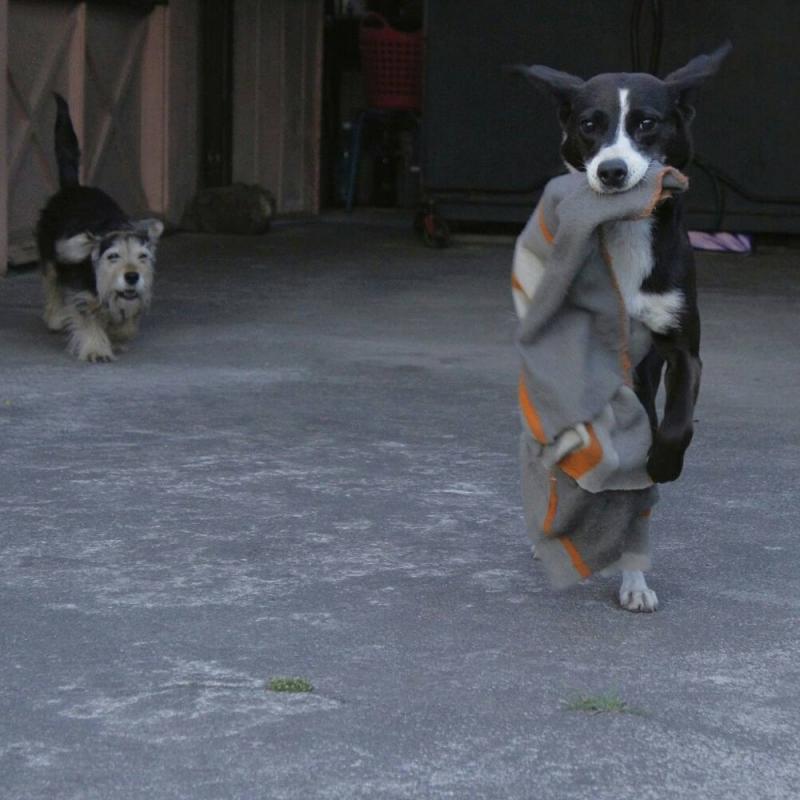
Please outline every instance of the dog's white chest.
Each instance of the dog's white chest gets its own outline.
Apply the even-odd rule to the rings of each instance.
[[[653,258],[651,242],[652,219],[617,221],[603,226],[603,235],[605,244],[618,285],[629,314],[636,316],[639,304],[639,296],[642,285],[653,269]]]
[[[655,333],[665,334],[677,325],[684,307],[684,296],[680,290],[675,289],[662,293],[647,293],[642,291],[642,285],[653,270],[654,264],[651,241],[652,219],[610,222],[603,227],[604,241],[619,288],[629,315],[640,321]]]

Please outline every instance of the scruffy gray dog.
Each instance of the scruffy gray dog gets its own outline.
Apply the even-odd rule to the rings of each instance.
[[[151,303],[157,240],[163,231],[163,223],[157,219],[131,220],[109,195],[97,188],[80,186],[78,178],[80,151],[66,101],[56,93],[55,153],[58,166],[60,189],[50,200],[42,212],[37,227],[37,241],[43,273],[45,302],[43,319],[51,331],[65,331],[68,336],[68,352],[83,361],[105,362],[115,360],[115,350],[137,333],[141,316]]]

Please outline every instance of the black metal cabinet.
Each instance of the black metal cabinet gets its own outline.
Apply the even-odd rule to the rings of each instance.
[[[735,47],[720,75],[700,97],[694,129],[700,165],[691,169],[690,222],[694,227],[755,231],[800,232],[800,162],[792,147],[800,111],[800,57],[797,35],[800,30],[800,4],[792,0],[764,0],[758,3],[722,3],[709,0],[616,1],[510,0],[489,3],[484,0],[428,0],[426,24],[426,76],[423,121],[423,183],[446,217],[521,222],[527,217],[544,181],[564,170],[558,154],[561,133],[550,101],[520,79],[503,73],[503,64],[542,63],[586,77],[597,73],[632,70],[631,29],[638,2],[644,61],[652,54],[655,29],[653,7],[661,14],[660,75],[675,69],[700,52],[708,52],[730,37]]]

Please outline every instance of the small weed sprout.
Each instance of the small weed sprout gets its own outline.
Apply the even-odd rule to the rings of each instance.
[[[619,713],[640,715],[645,712],[630,706],[614,692],[607,692],[599,695],[592,695],[578,694],[563,704],[566,711],[579,711],[593,714],[604,713]]]
[[[276,677],[269,680],[266,685],[266,690],[276,692],[299,693],[308,693],[313,691],[313,685],[307,680],[301,677]]]

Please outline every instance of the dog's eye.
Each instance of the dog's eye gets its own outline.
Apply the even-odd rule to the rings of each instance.
[[[595,123],[589,119],[579,121],[579,126],[582,132],[586,134],[590,134],[594,132],[596,128]]]
[[[638,130],[642,132],[651,132],[656,127],[657,121],[652,118],[645,118],[640,121],[638,126]]]
[[[120,257],[119,254],[115,253],[109,253],[107,257],[107,260],[112,263],[118,261]]]
[[[148,261],[148,256],[146,253],[143,253],[139,254],[138,259],[140,262],[144,263]]]

